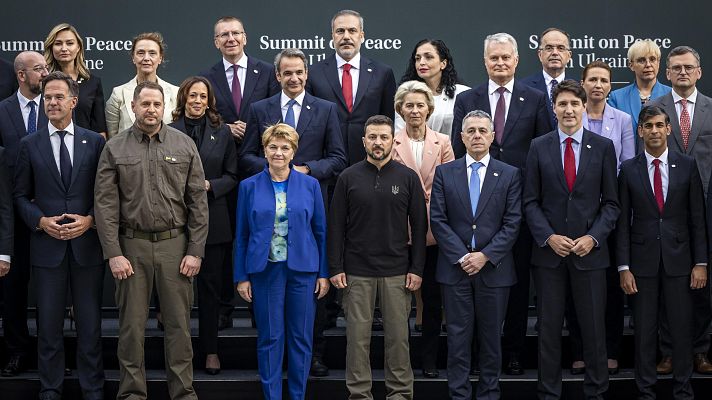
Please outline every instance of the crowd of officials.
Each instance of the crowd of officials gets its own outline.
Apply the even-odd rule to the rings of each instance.
[[[68,296],[77,332],[77,374],[84,399],[103,399],[104,375],[101,342],[101,291],[107,264],[116,284],[115,298],[119,311],[118,359],[121,373],[117,399],[147,399],[143,336],[153,293],[157,294],[164,340],[168,391],[172,399],[194,399],[190,317],[196,278],[200,347],[206,373],[220,374],[218,329],[231,325],[233,293],[250,303],[257,336],[258,367],[265,399],[282,398],[282,364],[286,349],[289,398],[304,399],[308,376],[327,376],[324,333],[343,307],[347,337],[345,382],[351,399],[372,399],[369,351],[372,329],[384,329],[386,394],[388,399],[413,399],[409,320],[413,296],[418,304],[414,329],[422,331],[422,375],[437,378],[438,337],[446,327],[448,395],[453,399],[500,399],[499,376],[524,374],[521,359],[527,327],[530,277],[534,279],[538,321],[538,398],[562,398],[561,333],[565,318],[572,339],[572,374],[584,374],[583,392],[587,399],[603,399],[611,375],[617,374],[626,294],[635,328],[635,379],[641,398],[655,399],[657,374],[673,374],[673,397],[692,400],[691,374],[711,374],[709,325],[712,318],[709,284],[712,151],[712,100],[695,89],[701,74],[700,55],[690,46],[677,46],[664,57],[652,40],[637,41],[627,51],[634,82],[611,93],[612,70],[600,60],[588,64],[579,78],[565,70],[572,56],[569,34],[558,28],[547,28],[539,37],[538,55],[543,70],[525,79],[514,79],[519,57],[516,39],[504,32],[486,36],[483,49],[487,80],[471,89],[460,81],[451,52],[440,39],[418,41],[397,86],[392,68],[361,53],[365,22],[357,11],[341,10],[330,20],[335,53],[311,67],[300,49],[283,49],[271,64],[246,55],[246,26],[236,17],[222,17],[214,25],[214,45],[223,57],[214,66],[174,86],[157,75],[166,52],[160,33],[140,33],[129,52],[137,74],[114,89],[105,103],[101,80],[86,68],[82,37],[71,24],[59,24],[48,33],[43,54],[26,50],[0,70],[0,278],[3,288],[3,330],[9,358],[1,376],[16,376],[28,365],[27,288],[31,274],[37,288],[39,399],[61,399],[65,370],[63,335]],[[672,88],[657,81],[661,62]],[[480,373],[475,391],[469,378],[472,371]]]

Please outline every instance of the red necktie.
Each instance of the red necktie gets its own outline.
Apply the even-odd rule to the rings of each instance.
[[[683,150],[687,151],[688,144],[691,128],[691,124],[690,115],[687,109],[687,99],[680,99],[681,106],[680,125],[681,131],[681,135],[683,142]]]
[[[506,105],[504,95],[504,93],[507,89],[504,87],[500,87],[496,90],[498,94],[499,92],[499,97],[497,101],[495,112],[494,121],[495,136],[498,144],[502,145],[504,128],[505,124]]]
[[[653,184],[654,192],[655,199],[658,206],[659,211],[662,215],[664,207],[664,199],[662,185],[662,179],[660,170],[659,166],[660,160],[655,158],[652,162],[654,166]]]
[[[234,73],[233,71],[232,88],[232,97],[235,107],[237,115],[239,116],[241,107],[242,96],[240,82],[238,75],[238,69],[239,67],[236,63],[233,67]]]
[[[352,77],[350,73],[351,65],[349,64],[343,64],[342,85],[342,91],[345,102],[349,113],[351,113],[353,108],[353,98]]]
[[[567,185],[570,193],[573,189],[576,178],[576,172],[575,155],[572,146],[573,139],[570,137],[565,139],[566,146],[564,154],[564,172]]]

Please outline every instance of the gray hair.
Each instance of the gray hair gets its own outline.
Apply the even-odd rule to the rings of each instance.
[[[356,11],[348,9],[338,11],[332,18],[331,21],[331,28],[333,32],[334,23],[335,19],[339,17],[348,15],[356,17],[359,19],[360,27],[361,31],[363,31],[364,25],[364,20],[362,16]]]
[[[513,48],[514,56],[518,58],[518,48],[516,40],[513,36],[507,33],[495,33],[486,37],[484,41],[484,57],[487,58],[487,50],[489,45],[493,43],[507,44],[511,44]]]
[[[666,66],[670,68],[670,58],[676,56],[685,55],[683,54],[691,53],[695,58],[697,62],[697,66],[701,66],[700,55],[696,50],[691,47],[682,45],[684,46],[678,46],[671,50],[667,56],[666,62]]]
[[[467,119],[472,118],[486,119],[489,120],[490,130],[490,131],[494,131],[494,126],[492,118],[489,113],[486,112],[481,110],[475,110],[467,113],[464,117],[462,121],[463,128],[465,124]]]
[[[280,70],[280,65],[282,58],[299,58],[303,61],[305,70],[306,72],[308,69],[307,60],[305,54],[301,50],[294,48],[288,48],[284,49],[275,56],[274,63],[275,69],[279,74]]]
[[[405,82],[399,86],[394,97],[394,108],[397,113],[403,117],[401,111],[405,96],[410,93],[422,93],[426,98],[426,103],[428,107],[428,113],[426,120],[434,111],[435,107],[433,94],[429,87],[424,82],[413,80]]]

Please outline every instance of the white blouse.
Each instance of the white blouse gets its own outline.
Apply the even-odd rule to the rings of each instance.
[[[451,134],[453,118],[455,99],[458,94],[470,89],[470,87],[464,85],[456,84],[455,93],[455,98],[448,98],[444,91],[440,95],[434,96],[434,104],[435,106],[433,114],[429,118],[426,125],[433,130],[444,134],[450,136]],[[405,127],[405,123],[402,117],[396,112],[395,119],[395,131],[399,131]]]

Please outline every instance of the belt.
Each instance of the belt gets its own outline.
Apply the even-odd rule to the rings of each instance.
[[[176,228],[164,231],[156,232],[145,232],[136,230],[129,228],[123,227],[119,227],[119,234],[128,238],[132,238],[146,240],[153,242],[156,242],[178,237],[178,235],[184,233],[184,228]]]

